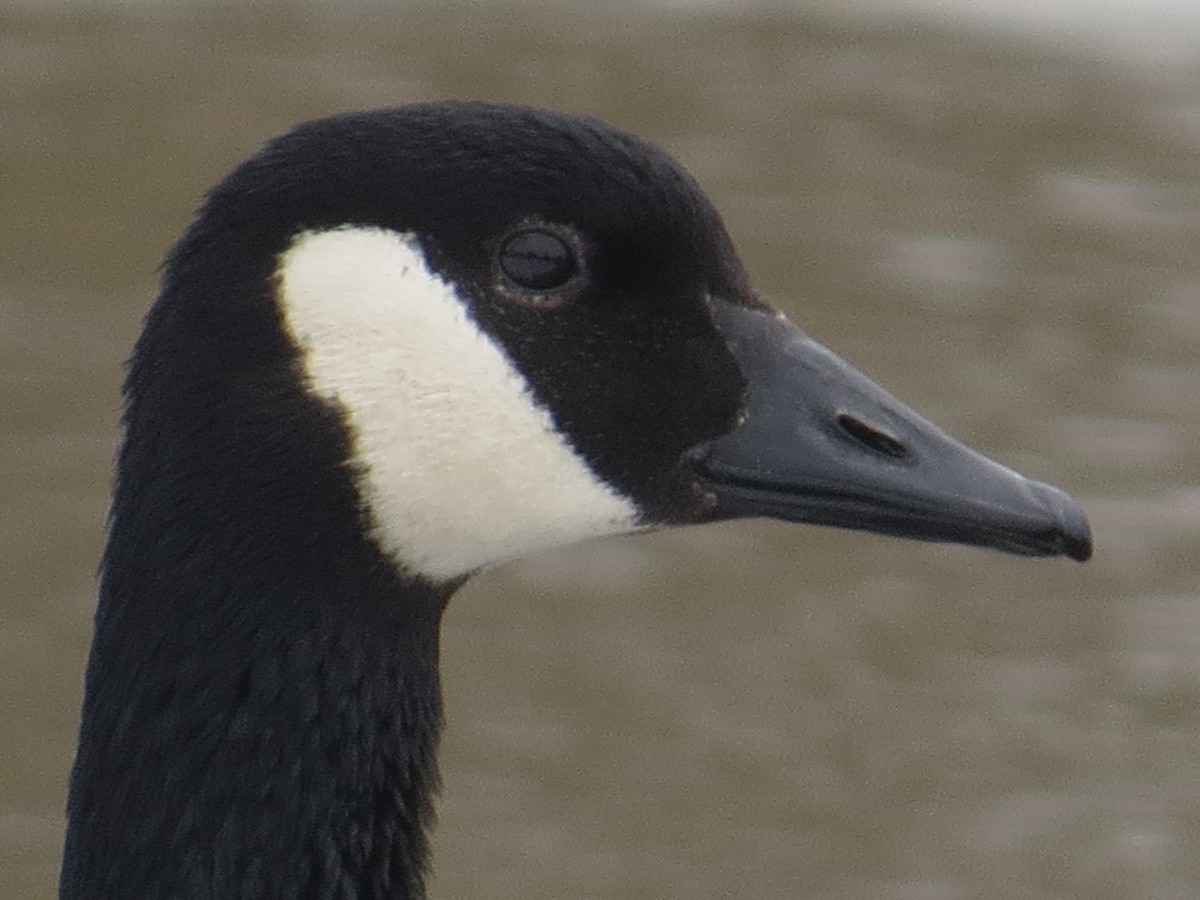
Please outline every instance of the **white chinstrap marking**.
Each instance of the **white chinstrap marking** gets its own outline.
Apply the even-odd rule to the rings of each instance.
[[[486,565],[593,536],[636,530],[637,511],[633,503],[598,478],[554,426],[548,411],[537,405],[525,380],[503,351],[470,317],[453,287],[430,269],[415,237],[380,228],[347,227],[299,234],[279,259],[279,300],[286,325],[301,351],[311,392],[339,404],[348,417],[355,463],[361,467],[358,489],[371,517],[374,540],[405,569],[438,580],[452,579]]]

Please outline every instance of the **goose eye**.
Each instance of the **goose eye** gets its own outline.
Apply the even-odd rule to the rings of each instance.
[[[562,237],[544,229],[532,228],[516,232],[505,239],[500,247],[498,257],[500,267],[507,278],[520,287],[535,291],[547,291],[561,286],[576,273],[578,266],[573,250]]]

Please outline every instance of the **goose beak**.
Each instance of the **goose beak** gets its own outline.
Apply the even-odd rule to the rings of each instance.
[[[1091,531],[1081,506],[1062,490],[1028,479],[958,442],[907,407],[778,314],[714,299],[714,319],[748,382],[744,419],[731,433],[689,450],[687,460],[703,486],[715,497],[718,517],[762,516],[919,539],[983,546],[1023,555],[1064,555],[1081,562],[1091,558]]]

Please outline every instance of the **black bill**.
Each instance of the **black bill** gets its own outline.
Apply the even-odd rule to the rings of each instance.
[[[716,499],[718,515],[768,517],[882,533],[917,539],[979,545],[1024,555],[1065,555],[1080,562],[1091,558],[1091,532],[1081,505],[1059,489],[1031,480],[966,447],[924,419],[779,315],[714,299],[714,318],[749,382],[744,422],[730,434],[692,449],[687,459]]]

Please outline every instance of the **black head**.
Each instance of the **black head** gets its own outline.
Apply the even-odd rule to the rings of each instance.
[[[293,322],[287,268],[306,236],[336,233],[392,234],[417,253],[395,270],[394,285],[363,288],[387,313],[410,302],[404,273],[420,267],[427,282],[444,284],[475,330],[497,347],[529,398],[591,474],[634,508],[631,516],[597,512],[602,521],[507,546],[496,559],[592,534],[727,515],[766,515],[933,539],[985,544],[1019,552],[1085,554],[1086,522],[1068,499],[967,451],[812,342],[755,296],[718,214],[690,176],[663,151],[598,121],[521,107],[476,103],[436,103],[339,116],[308,123],[267,145],[212,192],[198,220],[170,257],[163,299],[138,349],[139,364],[152,357],[171,375],[214,394],[219,381],[232,386],[255,418],[278,433],[271,444],[302,444],[312,436],[288,431],[294,423],[311,427],[304,415],[282,416],[279,409],[315,402],[345,425],[340,455],[363,476],[379,468],[358,455],[372,429],[387,375],[341,370],[327,377],[314,374],[313,359],[325,342],[345,361],[360,354],[357,332],[325,329],[331,309],[342,315],[363,298],[338,295],[360,266],[347,251],[333,261],[344,269],[321,283],[315,332]],[[474,456],[459,454],[455,463],[481,469],[521,457],[521,434],[493,444],[494,426],[478,428],[466,412],[455,429],[430,420],[419,395],[416,410],[394,405],[389,429],[440,433],[457,447],[485,432]],[[381,497],[402,508],[409,498],[360,476],[356,488],[365,527],[379,526]],[[387,369],[403,379],[439,364],[441,336],[434,333]],[[463,496],[447,489],[447,501],[465,509],[491,491],[510,492],[554,474],[530,469]],[[247,393],[238,373],[303,387],[282,404],[278,394]],[[364,414],[338,379],[358,385],[375,377],[381,381]],[[471,528],[503,528],[493,505],[467,514]],[[376,441],[376,460],[405,441],[390,434]],[[406,472],[427,485],[434,459]],[[186,327],[153,326],[169,316],[186,317]],[[399,338],[413,329],[379,323]],[[389,548],[404,561],[406,537]],[[449,390],[441,375],[426,393]],[[468,528],[451,539],[473,541]]]
[[[415,236],[432,270],[455,286],[475,321],[503,346],[561,432],[602,479],[634,499],[645,522],[690,521],[705,515],[712,502],[680,460],[687,449],[731,430],[742,412],[746,382],[714,323],[708,297],[758,304],[718,214],[687,172],[653,145],[597,121],[534,109],[481,103],[437,103],[337,116],[308,123],[267,145],[212,192],[198,220],[168,261],[168,296],[173,283],[262,284],[274,276],[279,256],[297,234],[352,226],[381,228]],[[245,334],[239,319],[248,313],[244,288],[230,287],[205,304],[224,304],[214,329]],[[260,320],[247,328],[270,343]],[[227,346],[229,338],[214,331],[209,338]]]

